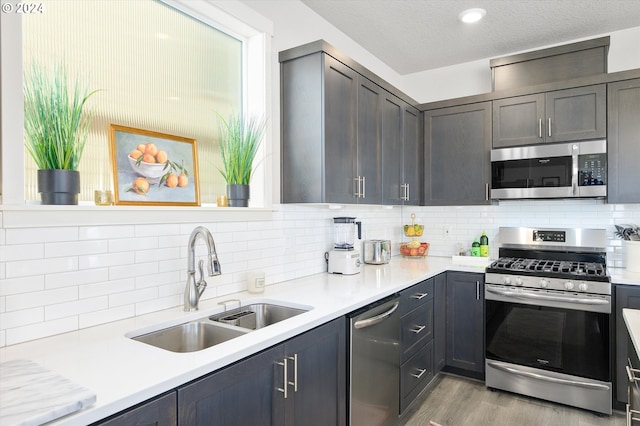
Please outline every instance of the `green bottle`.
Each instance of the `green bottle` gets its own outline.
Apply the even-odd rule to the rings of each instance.
[[[480,238],[479,251],[479,255],[482,257],[489,257],[489,245],[488,238],[484,229]]]
[[[477,236],[474,240],[473,244],[472,242],[471,256],[480,256],[480,252],[481,248],[480,244],[478,241]]]

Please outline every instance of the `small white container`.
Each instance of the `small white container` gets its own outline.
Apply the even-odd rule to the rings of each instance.
[[[248,292],[253,293],[260,293],[264,292],[265,282],[265,273],[256,271],[249,271],[247,277],[247,288]]]
[[[627,271],[634,272],[640,272],[640,241],[634,241],[625,240],[623,243],[623,258],[625,267]]]

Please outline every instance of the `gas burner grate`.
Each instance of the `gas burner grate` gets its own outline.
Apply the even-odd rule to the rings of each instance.
[[[567,261],[504,257],[506,258],[500,258],[492,263],[489,268],[496,271],[507,271],[529,273],[552,273],[581,277],[585,276],[602,277],[606,275],[606,270],[605,265],[593,262],[587,262]]]

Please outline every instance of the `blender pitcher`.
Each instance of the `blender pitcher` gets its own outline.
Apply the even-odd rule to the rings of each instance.
[[[354,225],[357,225],[358,235],[358,239],[361,239],[361,221],[355,221],[355,217],[334,217],[335,232],[334,237],[334,248],[340,250],[354,250]]]

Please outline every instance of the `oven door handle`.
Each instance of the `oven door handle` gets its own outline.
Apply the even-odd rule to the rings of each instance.
[[[542,295],[498,289],[487,287],[487,291],[496,294],[508,297],[553,301],[591,305],[609,305],[609,301],[604,299],[590,298],[580,298],[560,296]]]
[[[526,371],[522,371],[515,368],[508,367],[492,361],[487,361],[488,365],[499,370],[518,375],[543,381],[561,384],[576,386],[593,389],[602,390],[610,390],[609,386],[600,384],[557,378]]]

